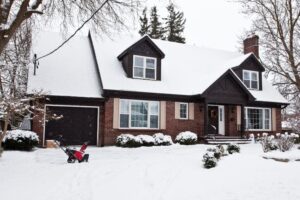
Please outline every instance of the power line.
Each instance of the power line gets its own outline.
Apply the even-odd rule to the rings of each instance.
[[[77,34],[84,26],[84,25],[90,21],[104,6],[106,4],[111,0],[105,0],[99,8],[85,21],[84,22],[79,28],[77,28],[75,32],[71,35],[62,43],[56,48],[50,52],[42,56],[35,59],[34,62],[37,63],[37,61],[48,56],[52,54],[58,50],[63,46]]]

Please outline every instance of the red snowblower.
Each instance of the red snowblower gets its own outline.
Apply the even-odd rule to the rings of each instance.
[[[77,160],[79,163],[84,162],[88,162],[89,156],[89,154],[85,154],[85,151],[88,145],[88,142],[86,142],[81,146],[80,150],[77,150],[74,148],[69,147],[65,145],[62,144],[64,144],[64,140],[62,136],[59,136],[57,140],[55,140],[55,142],[60,148],[61,149],[65,152],[68,157],[67,162],[70,163],[75,163]]]

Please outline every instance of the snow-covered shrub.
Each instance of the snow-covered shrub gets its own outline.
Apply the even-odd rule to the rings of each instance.
[[[142,146],[153,146],[155,145],[155,141],[153,137],[148,135],[137,135],[139,136],[135,136],[142,142]]]
[[[273,135],[269,136],[266,134],[264,134],[262,138],[261,137],[260,142],[262,146],[264,152],[268,152],[270,151],[277,150],[278,148],[276,140],[274,140],[274,136]]]
[[[240,152],[240,148],[238,144],[228,144],[227,146],[227,150],[229,154],[238,153]]]
[[[195,133],[188,131],[184,131],[186,132],[182,132],[177,135],[175,140],[176,142],[181,144],[188,145],[196,144],[197,142],[197,135]]]
[[[279,150],[283,152],[291,150],[294,145],[296,140],[299,136],[298,134],[294,134],[294,133],[289,134],[286,132],[285,134],[281,134],[277,140],[277,146]]]
[[[165,146],[172,145],[173,143],[171,136],[167,135],[165,135],[162,133],[157,133],[153,135],[154,141],[155,141],[155,145],[160,146]]]
[[[219,148],[215,147],[217,148],[209,148],[208,147],[207,152],[212,152],[215,158],[218,160],[221,158],[222,154]]]
[[[130,134],[121,134],[121,135],[117,137],[116,141],[116,145],[120,147],[138,147],[142,146],[143,143],[140,138],[134,136]]]
[[[207,169],[215,167],[217,164],[217,160],[214,155],[214,152],[206,152],[203,156],[203,164],[204,168],[208,168]]]
[[[39,137],[38,136],[35,132],[20,130],[11,130],[13,131],[8,131],[4,138],[3,139],[3,145],[4,149],[9,150],[18,150],[29,151],[31,150],[38,145],[39,141]]]

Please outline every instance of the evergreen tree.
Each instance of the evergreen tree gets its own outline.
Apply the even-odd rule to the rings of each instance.
[[[149,27],[147,15],[147,7],[145,7],[143,11],[142,16],[139,18],[140,22],[140,27],[139,34],[142,36],[146,34],[149,34]]]
[[[165,17],[166,23],[166,34],[167,32],[166,38],[168,41],[172,41],[181,43],[185,43],[185,38],[182,34],[184,30],[185,26],[186,20],[184,17],[184,16],[183,12],[177,11],[176,11],[173,3],[171,3],[167,8],[167,9],[169,13],[167,17],[166,19]]]
[[[150,31],[149,36],[154,39],[164,39],[164,27],[163,29],[162,24],[159,20],[159,17],[157,13],[157,9],[155,5],[154,7],[151,8],[150,21]]]

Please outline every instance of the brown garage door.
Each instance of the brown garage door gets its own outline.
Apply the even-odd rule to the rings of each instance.
[[[84,142],[88,140],[90,145],[97,145],[97,126],[98,110],[97,108],[77,107],[68,107],[50,106],[46,106],[48,112],[49,110],[51,114],[63,115],[63,118],[58,120],[53,120],[46,122],[45,131],[45,140],[54,139],[59,135],[63,135],[66,144],[71,145],[80,145]]]

